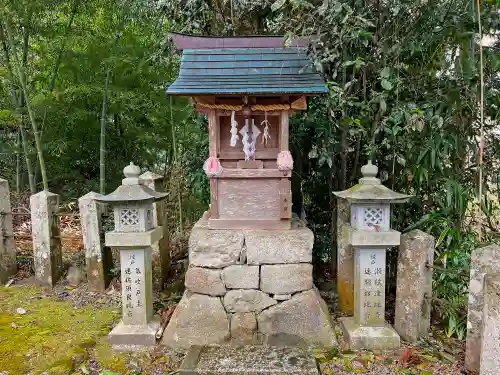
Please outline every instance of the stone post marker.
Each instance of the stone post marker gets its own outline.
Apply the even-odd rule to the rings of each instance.
[[[59,221],[56,214],[59,208],[59,195],[44,190],[30,197],[30,204],[32,227],[32,236],[34,257],[35,277],[38,282],[46,285],[53,286],[62,275],[62,254],[60,234]]]
[[[15,243],[13,235],[12,217],[11,208],[9,186],[8,181],[0,178],[0,284],[5,284],[11,276],[15,275],[17,270],[16,257]]]
[[[118,248],[120,254],[123,316],[121,321],[109,334],[110,343],[117,349],[129,349],[138,346],[152,346],[156,344],[155,334],[159,326],[159,320],[153,317],[152,284],[152,245],[160,240],[163,228],[154,226],[153,217],[153,203],[165,198],[166,194],[157,192],[144,185],[140,177],[140,168],[131,163],[123,170],[125,177],[121,185],[112,193],[103,197],[95,198],[99,202],[113,204],[115,230],[105,234],[105,241],[107,246]]]
[[[346,199],[351,203],[351,225],[344,228],[347,241],[354,249],[354,305],[354,317],[340,318],[342,327],[348,341],[350,349],[380,350],[397,348],[400,344],[400,337],[393,328],[385,323],[385,287],[386,249],[400,244],[400,233],[390,229],[390,203],[405,202],[409,196],[392,191],[381,184],[380,179],[376,178],[378,168],[370,162],[361,169],[363,176],[357,185],[347,190],[335,193],[338,197]]]
[[[354,276],[353,272],[354,266],[354,250],[352,246],[349,242],[348,236],[350,232],[351,205],[347,199],[338,199],[337,206],[337,285],[339,300],[339,308],[344,314],[354,314]]]
[[[432,268],[428,265],[432,266],[434,261],[435,242],[432,236],[419,230],[414,230],[401,236],[401,244],[399,248],[398,264],[397,269],[397,285],[395,319],[394,327],[403,339],[409,342],[416,342],[421,336],[427,336],[430,326],[430,318],[431,307],[430,298],[432,295]]]
[[[486,274],[493,274],[500,273],[500,246],[496,245],[491,245],[474,250],[471,255],[470,280],[469,288],[468,309],[467,326],[466,349],[465,365],[468,370],[473,373],[479,372],[480,368],[481,332],[483,325],[484,293],[484,278]]]
[[[500,286],[500,274],[486,274],[484,282],[484,301],[481,350],[480,361],[480,375],[497,375],[500,367]]]
[[[153,245],[153,282],[156,290],[163,290],[166,283],[170,266],[170,250],[168,242],[168,237],[164,226],[164,232],[162,237],[159,241]],[[163,181],[164,177],[153,172],[147,171],[140,176],[140,179],[143,180],[145,185],[156,191],[163,192]],[[155,226],[163,226],[165,219],[165,212],[163,202],[153,203],[153,222]]]
[[[96,201],[96,197],[101,199],[102,195],[94,192],[90,192],[79,198],[79,208],[85,252],[88,284],[91,290],[103,292],[107,287],[110,280],[109,273],[112,263],[110,248],[105,247],[101,239],[101,219],[102,205]]]

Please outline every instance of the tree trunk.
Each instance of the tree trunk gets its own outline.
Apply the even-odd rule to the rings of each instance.
[[[173,117],[173,103],[172,96],[169,97],[170,111],[170,120],[172,136],[172,142],[173,154],[174,164],[177,169],[177,146],[175,129]],[[181,186],[180,179],[178,179],[177,191],[178,205],[179,223],[179,227],[181,238],[183,234],[183,222],[182,201]]]

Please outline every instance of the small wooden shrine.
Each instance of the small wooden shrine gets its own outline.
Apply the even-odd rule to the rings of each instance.
[[[211,200],[208,220],[210,229],[290,229],[292,215],[291,184],[293,161],[289,149],[289,117],[296,111],[307,109],[307,96],[326,93],[327,89],[322,78],[312,67],[303,42],[297,41],[284,48],[284,37],[206,37],[172,34],[176,48],[183,51],[179,77],[167,90],[167,94],[192,97],[198,111],[208,115],[209,141],[209,157],[203,166],[210,179]]]

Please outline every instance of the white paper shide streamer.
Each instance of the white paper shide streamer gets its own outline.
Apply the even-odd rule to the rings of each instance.
[[[267,145],[268,142],[271,137],[270,134],[270,124],[267,118],[267,112],[265,112],[265,119],[261,122],[261,126],[264,126],[263,132],[262,143]]]
[[[231,147],[235,147],[239,138],[238,133],[238,128],[237,130],[238,124],[235,119],[235,111],[232,111],[231,118],[231,134],[230,145]]]
[[[238,132],[242,135],[243,151],[245,155],[245,161],[251,160],[255,156],[256,146],[257,137],[262,133],[256,125],[255,127],[254,119],[252,119],[252,124],[250,128],[249,126],[248,119],[245,119],[245,126]]]

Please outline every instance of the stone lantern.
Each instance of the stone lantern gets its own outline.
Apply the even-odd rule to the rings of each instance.
[[[151,346],[156,344],[155,335],[156,331],[159,327],[159,320],[153,318],[152,283],[152,245],[162,239],[162,227],[155,227],[153,218],[154,210],[153,203],[164,199],[167,194],[155,191],[145,185],[139,177],[141,171],[139,167],[131,163],[122,170],[125,176],[121,185],[111,194],[95,199],[100,202],[108,203],[113,206],[115,230],[107,233],[104,238],[106,246],[117,248],[120,254],[123,320],[110,332],[109,337],[110,342],[114,347]]]
[[[400,344],[400,338],[396,331],[389,325],[385,323],[385,285],[386,263],[386,249],[400,244],[400,232],[390,229],[390,203],[401,203],[406,201],[410,196],[395,192],[382,185],[380,179],[376,178],[378,168],[370,162],[360,169],[363,176],[357,185],[347,190],[335,193],[338,197],[346,199],[351,205],[350,226],[345,226],[343,235],[354,250],[354,306],[354,317],[341,318],[342,327],[351,349],[383,350],[397,348]]]

